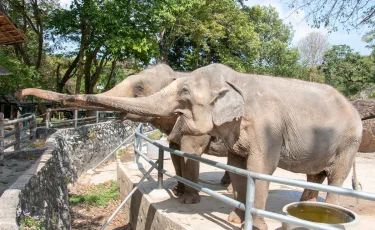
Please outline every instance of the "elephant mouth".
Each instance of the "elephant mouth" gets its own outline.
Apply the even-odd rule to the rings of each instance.
[[[181,139],[183,134],[184,135],[201,135],[202,133],[197,129],[193,119],[193,115],[192,115],[191,111],[178,109],[173,112],[178,115],[177,119],[173,128],[168,138],[171,141],[176,142],[178,143]]]

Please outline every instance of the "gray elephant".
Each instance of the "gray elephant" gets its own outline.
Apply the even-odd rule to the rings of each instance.
[[[78,102],[83,105],[104,106],[144,116],[167,117],[177,115],[177,120],[169,136],[171,140],[177,140],[186,135],[203,135],[207,134],[220,138],[224,143],[228,151],[228,164],[263,174],[272,174],[278,167],[294,172],[307,174],[307,181],[321,183],[327,176],[329,185],[340,186],[348,175],[360,143],[362,132],[362,123],[358,113],[348,100],[332,87],[326,85],[296,80],[239,73],[221,64],[212,64],[191,72],[192,77],[188,77],[177,79],[162,90],[155,94],[144,98],[126,98],[91,95],[74,95],[66,97],[67,101]],[[270,183],[256,179],[255,186],[255,208],[264,209]],[[230,174],[236,201],[245,202],[246,196],[246,178],[234,174]],[[244,212],[236,208],[229,216],[229,220],[235,222],[243,222]],[[268,229],[263,217],[255,215],[253,224],[256,229]],[[318,192],[305,189],[302,196],[301,200],[313,200],[317,198]],[[327,194],[326,202],[337,203],[337,194]]]
[[[110,90],[96,95],[101,96],[130,97],[133,98],[149,96],[159,91],[176,79],[191,76],[187,74],[173,71],[168,65],[160,64],[149,68],[135,75],[130,76]],[[195,153],[199,156],[203,153],[225,157],[227,156],[227,150],[222,146],[221,141],[208,135],[203,135],[198,137],[192,136],[185,136],[170,142],[170,147],[174,149],[180,149],[183,151]],[[172,154],[172,159],[176,172],[176,174],[197,183],[199,175],[199,162],[194,161],[177,156]],[[121,112],[121,119],[128,119],[140,122],[149,122],[168,135],[172,130],[177,118],[176,116],[164,117],[160,118],[154,117],[141,116],[134,114],[130,114],[126,112]],[[197,203],[201,200],[198,191],[189,187],[178,181],[178,185],[172,191],[179,197],[179,201],[183,203]],[[28,95],[34,95],[48,100],[57,101],[64,101],[67,95],[38,89],[30,88],[20,92],[18,96],[21,98]],[[80,107],[98,110],[105,110],[108,106],[97,106],[81,105]],[[230,184],[229,174],[226,172],[220,182],[224,185]],[[69,105],[79,106],[79,104],[70,101]],[[231,191],[231,186],[227,189]]]

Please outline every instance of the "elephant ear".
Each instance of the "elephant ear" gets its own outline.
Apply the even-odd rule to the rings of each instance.
[[[215,94],[211,102],[213,105],[213,121],[216,126],[219,126],[227,122],[231,122],[234,118],[235,119],[242,117],[244,113],[244,100],[242,92],[239,88],[229,81],[225,81],[221,76],[220,82],[221,88]]]

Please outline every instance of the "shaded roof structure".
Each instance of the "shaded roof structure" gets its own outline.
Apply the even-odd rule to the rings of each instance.
[[[26,40],[26,37],[22,31],[16,27],[7,14],[3,6],[0,1],[0,45],[6,45],[21,42]]]

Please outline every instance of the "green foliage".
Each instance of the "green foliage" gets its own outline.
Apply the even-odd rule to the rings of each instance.
[[[71,205],[76,205],[83,204],[91,206],[107,206],[109,201],[111,200],[118,199],[119,196],[118,185],[116,181],[110,181],[110,183],[103,183],[98,185],[91,191],[87,192],[83,195],[77,195],[73,194],[69,199],[70,206]]]
[[[163,133],[159,130],[155,132],[147,135],[147,137],[153,140],[155,140],[160,139],[163,135]]]
[[[297,49],[288,48],[293,36],[293,32],[291,26],[283,23],[282,19],[279,18],[279,15],[275,8],[268,6],[254,6],[252,7],[246,7],[243,9],[249,19],[248,20],[255,25],[255,32],[258,34],[260,42],[260,47],[258,57],[254,63],[254,68],[253,72],[260,74],[266,74],[275,76],[298,77],[299,66],[298,61],[299,57]],[[252,71],[251,66],[246,71]]]
[[[34,149],[44,147],[46,143],[46,140],[44,139],[40,139],[36,141],[29,146],[28,149]]]
[[[374,85],[375,81],[375,68],[373,62],[370,58],[365,56],[361,56],[358,52],[354,53],[350,47],[346,45],[332,46],[334,47],[325,53],[323,64],[319,67],[323,73],[325,77],[325,82],[331,85],[337,89],[345,95],[350,98],[356,94],[362,89],[369,86]]]
[[[0,61],[1,65],[13,74],[8,76],[0,76],[0,94],[4,94],[13,93],[24,88],[30,87],[38,85],[39,74],[34,67],[30,67],[23,63],[8,49],[0,49]]]
[[[39,216],[35,215],[35,216],[30,215],[30,213],[24,213],[20,223],[20,229],[25,230],[33,229],[38,230],[45,230],[44,226],[43,228],[43,223],[45,219],[45,217],[43,216]]]

